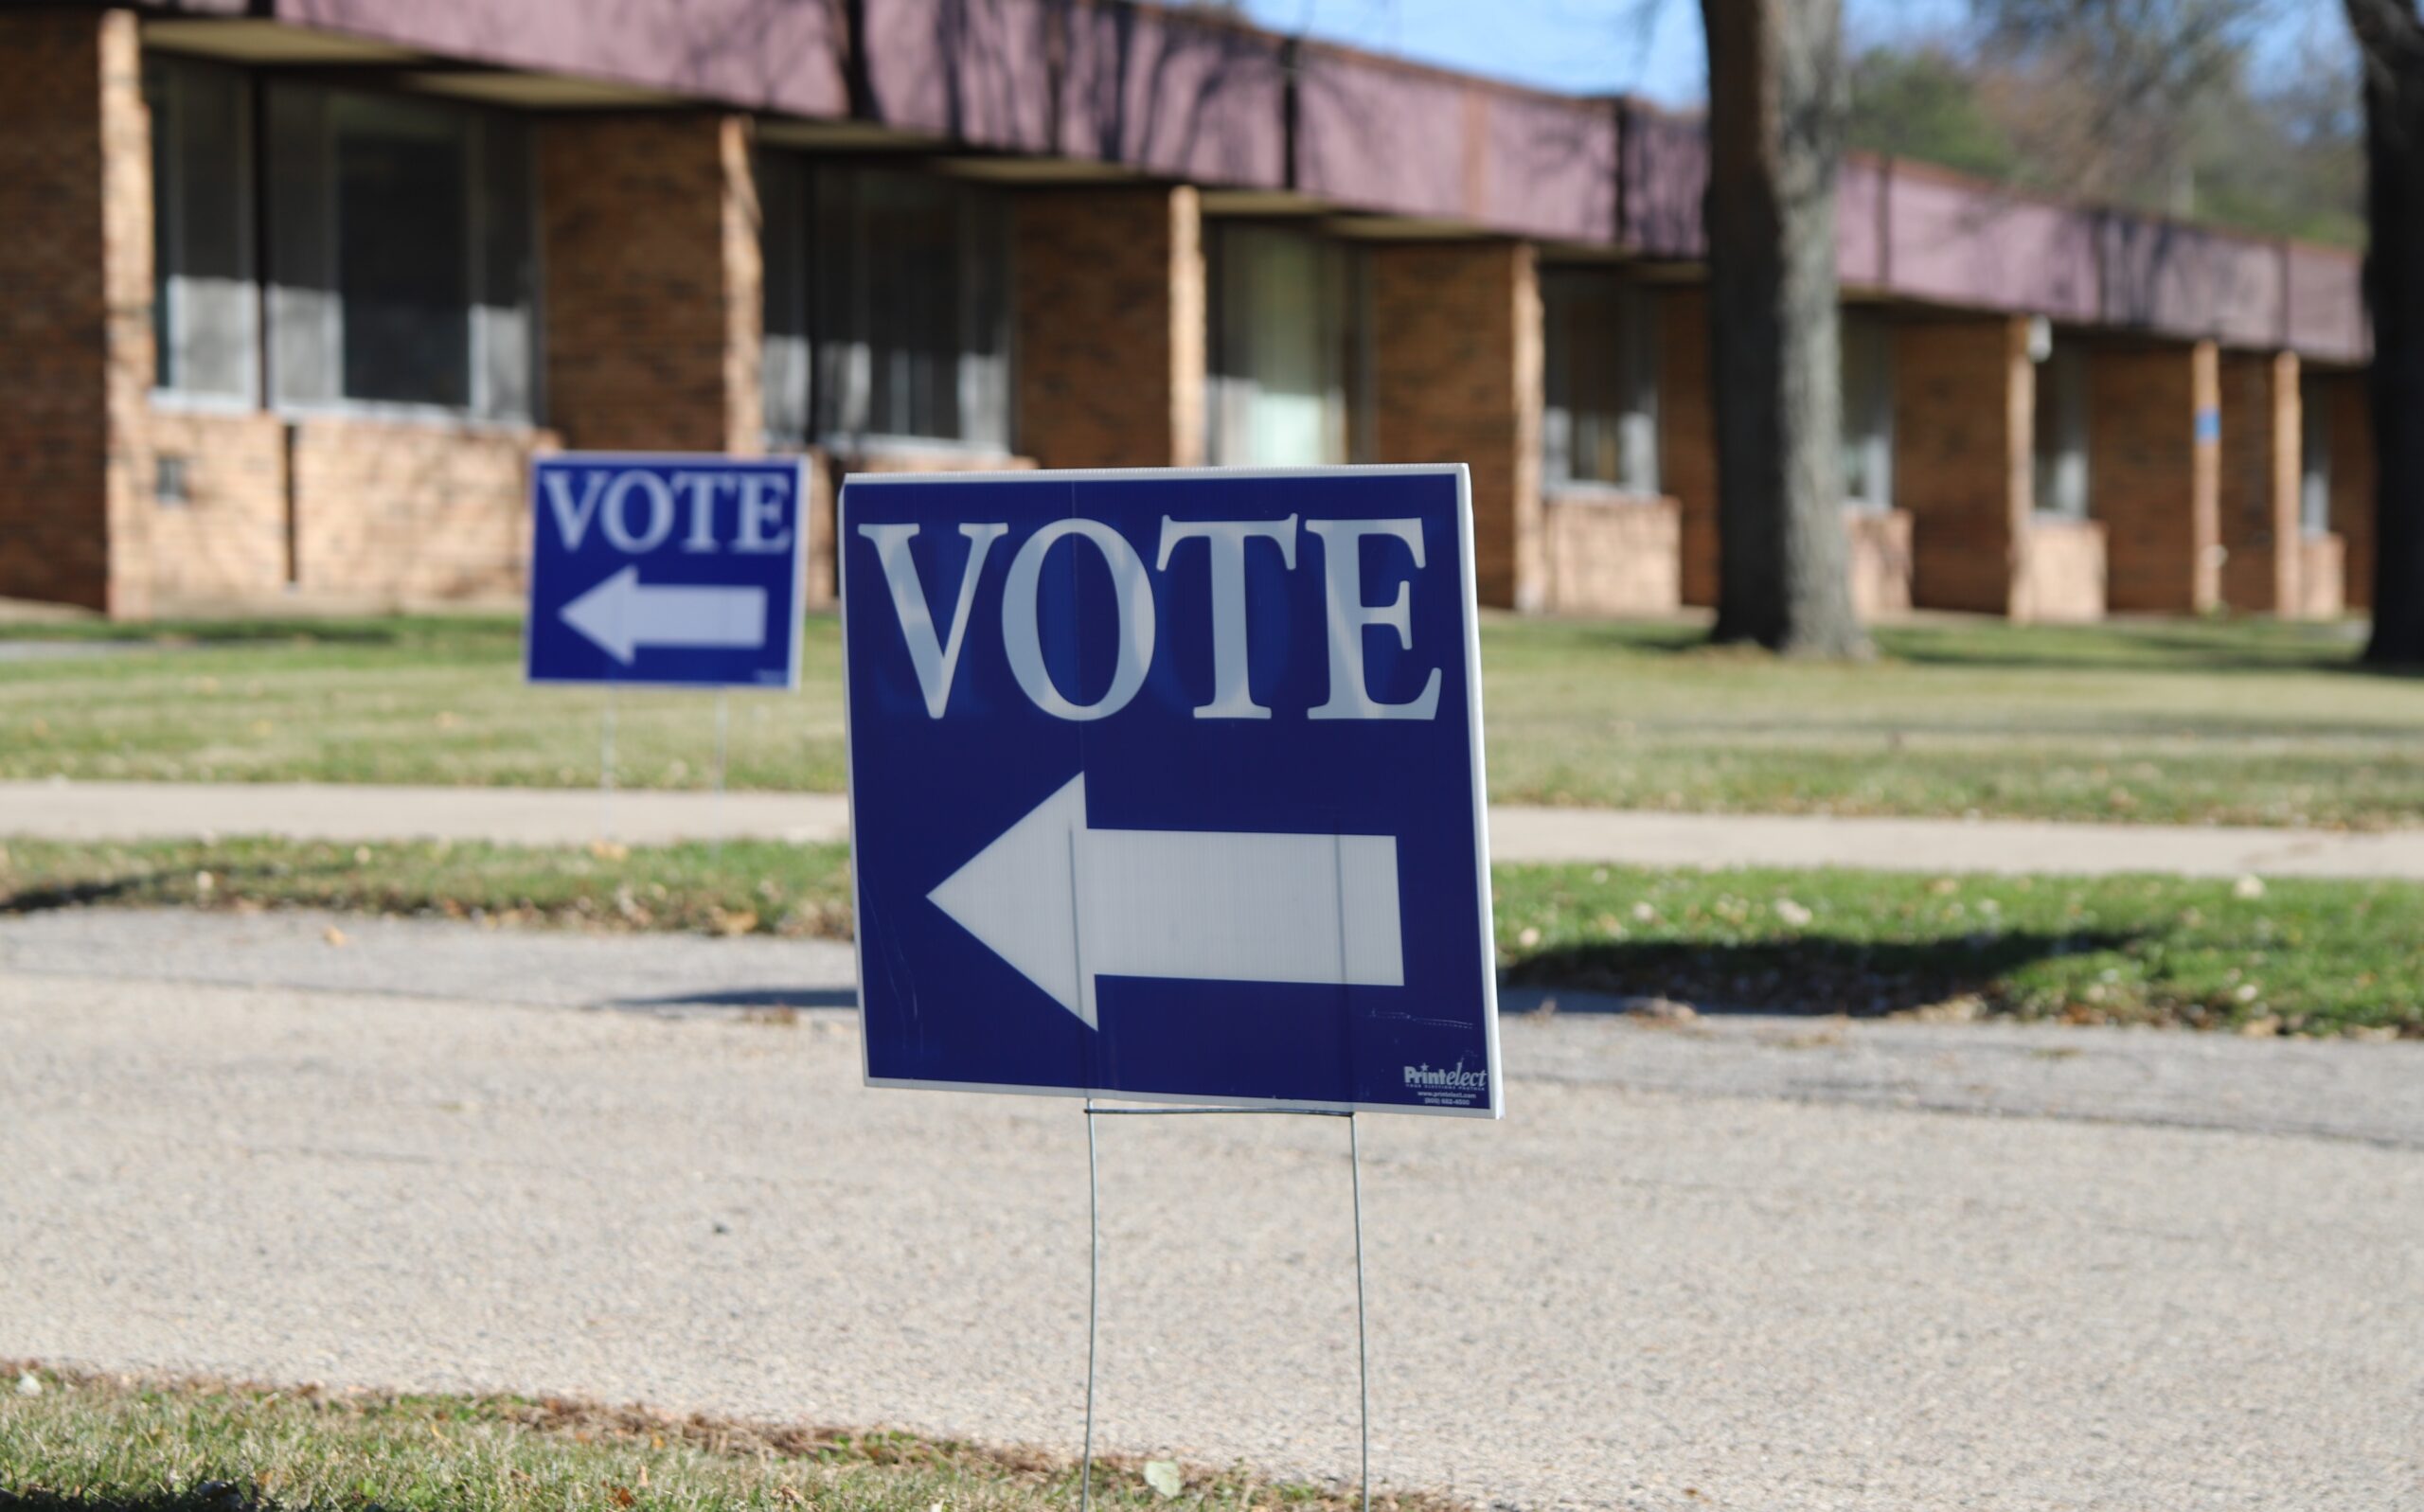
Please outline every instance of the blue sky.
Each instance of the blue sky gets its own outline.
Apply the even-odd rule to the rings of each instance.
[[[1542,87],[1582,93],[1635,92],[1677,106],[1697,103],[1704,94],[1705,70],[1698,0],[1247,0],[1255,20],[1274,29],[1328,37],[1373,49]],[[1969,13],[1968,0],[1845,0],[1847,33],[1854,44],[1957,27]],[[2275,0],[2276,9],[2265,31],[2261,54],[2269,61],[2287,60],[2305,45],[2348,46],[2338,0]]]

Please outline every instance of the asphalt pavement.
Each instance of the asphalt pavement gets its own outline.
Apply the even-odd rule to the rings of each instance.
[[[1376,1477],[1515,1507],[2424,1509],[2424,1046],[2249,1041],[2153,1032],[1751,1018],[1661,1023],[1583,997],[1508,1016],[1506,1122],[1364,1118]],[[762,1416],[908,1428],[1074,1450],[1082,1409],[1086,1121],[1069,1101],[861,1089],[847,952],[813,943],[571,936],[419,922],[98,911],[0,920],[1,1352],[85,1363],[430,1389],[548,1390]],[[1103,1442],[1321,1477],[1354,1467],[1353,1293],[1345,1138],[1334,1119],[1122,1118],[1103,1123]]]

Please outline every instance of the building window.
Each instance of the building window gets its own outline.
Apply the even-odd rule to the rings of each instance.
[[[1848,507],[1880,513],[1892,508],[1894,376],[1892,363],[1893,328],[1886,319],[1871,311],[1845,311],[1840,325],[1844,501]]]
[[[1222,223],[1210,228],[1208,452],[1216,465],[1281,467],[1346,463],[1368,454],[1368,328],[1363,258],[1350,246],[1292,227],[1252,223]]]
[[[2059,518],[2085,519],[2089,511],[2088,427],[2087,364],[2077,346],[2057,343],[2035,366],[2033,484],[2035,506],[2040,513]]]
[[[2331,394],[2329,385],[2311,377],[2302,377],[2300,391],[2301,419],[2301,454],[2299,504],[2302,532],[2309,538],[2328,534],[2331,529]]]
[[[1659,487],[1657,445],[1657,308],[1653,293],[1603,268],[1551,267],[1542,270],[1544,398],[1542,438],[1545,481],[1550,485],[1599,485],[1654,494]]]
[[[759,164],[766,272],[764,368],[765,418],[769,437],[784,445],[814,440],[856,449],[893,438],[1007,450],[1010,440],[1008,343],[1010,260],[1007,204],[998,191],[941,175],[858,166],[814,164],[794,155],[769,153]]]
[[[271,389],[280,406],[359,404],[434,408],[487,418],[526,419],[534,414],[533,253],[531,176],[526,134],[509,116],[445,103],[279,82],[267,95]]]
[[[253,241],[253,94],[247,76],[232,69],[156,56],[145,60],[145,96],[152,119],[155,278],[153,306],[160,390],[248,402],[258,401],[258,302]]]

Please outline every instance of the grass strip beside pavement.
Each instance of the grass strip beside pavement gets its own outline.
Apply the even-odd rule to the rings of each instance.
[[[1512,982],[1739,1008],[1916,1014],[1954,1021],[1993,1015],[2087,1023],[2148,1023],[2271,1033],[2424,1037],[2424,884],[2401,881],[2201,880],[2139,874],[2103,878],[1951,876],[1830,870],[1743,869],[1703,873],[1620,867],[1506,866],[1495,871],[1501,958]]]
[[[440,916],[477,922],[849,939],[851,898],[847,845],[752,841],[632,847],[608,843],[578,847],[527,846],[474,842],[419,842],[357,845],[237,839],[93,845],[15,840],[0,845],[0,913],[27,913],[83,905],[190,906],[237,910],[305,906],[375,915]]]
[[[1021,1512],[1076,1504],[1078,1467],[1058,1455],[986,1448],[888,1432],[860,1432],[670,1415],[553,1399],[283,1390],[212,1381],[161,1381],[0,1364],[0,1506],[45,1512],[633,1512],[637,1509],[767,1509],[771,1512]],[[1342,1491],[1159,1462],[1098,1460],[1093,1494],[1111,1508],[1285,1508],[1340,1512],[1355,1503]],[[1463,1504],[1437,1498],[1382,1496],[1373,1505],[1399,1512],[1451,1512]]]
[[[1505,865],[1495,871],[1500,957],[1510,982],[1728,1008],[2183,1024],[2257,1032],[2424,1036],[2424,883],[2384,881],[1952,877],[1825,870],[1689,871],[1627,867]],[[531,847],[465,843],[345,845],[240,840],[95,845],[17,840],[0,848],[0,913],[113,903],[251,909],[301,906],[503,923],[847,939],[852,910],[846,847],[758,842],[659,846]]]
[[[1879,626],[1876,663],[1831,667],[1707,646],[1698,627],[1490,616],[1482,625],[1491,795],[1499,801],[1693,811],[1932,815],[2375,828],[2424,823],[2424,680],[2358,667],[2354,626],[2243,619],[2023,627],[1982,620]],[[600,689],[525,685],[518,620],[495,616],[0,625],[0,778],[363,782],[579,788],[598,782]],[[731,696],[728,780],[734,789],[841,792],[845,774],[838,623],[818,614],[806,622],[799,693]],[[712,784],[712,703],[694,690],[626,688],[615,694],[616,781],[628,789],[697,790]]]

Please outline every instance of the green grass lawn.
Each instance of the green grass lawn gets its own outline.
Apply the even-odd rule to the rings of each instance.
[[[1884,629],[1876,665],[1825,667],[1703,648],[1687,627],[1493,619],[1483,631],[1492,793],[1498,800],[1695,810],[1927,814],[2373,827],[2424,822],[2424,680],[2359,672],[2345,628],[2244,621],[2027,629],[1983,621]],[[579,786],[597,780],[599,692],[523,686],[515,620],[430,617],[135,627],[27,625],[0,628],[7,639],[131,638],[137,649],[100,658],[0,663],[0,775]],[[731,704],[730,781],[742,788],[837,791],[844,781],[836,624],[824,615],[808,622],[804,684],[798,695],[734,694]],[[708,783],[713,748],[711,695],[628,690],[616,695],[617,780],[634,788],[698,788]]]
[[[1056,1455],[993,1450],[893,1432],[859,1432],[666,1415],[549,1399],[282,1391],[223,1383],[142,1381],[15,1364],[0,1367],[0,1506],[41,1512],[670,1512],[743,1509],[781,1512],[1036,1512],[1077,1504],[1077,1466]],[[1355,1503],[1339,1492],[1160,1462],[1099,1462],[1093,1493],[1104,1507],[1342,1512]],[[1446,1512],[1462,1504],[1436,1498],[1375,1497],[1374,1505],[1397,1512]]]
[[[1507,865],[1495,871],[1500,959],[1513,983],[1679,1000],[1698,1006],[1870,1014],[1906,1012],[2264,1028],[2294,1033],[2424,1034],[2424,883],[2297,881],[2255,884],[2157,878],[1942,878],[1839,871],[1741,870],[1707,873],[1616,867]],[[847,854],[841,846],[748,844],[544,848],[438,843],[361,845],[229,840],[99,846],[14,841],[0,850],[0,913],[92,904],[170,904],[239,909],[301,905],[541,925],[848,938],[851,913]]]

